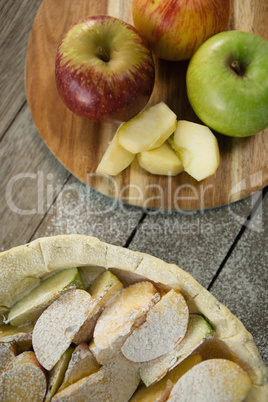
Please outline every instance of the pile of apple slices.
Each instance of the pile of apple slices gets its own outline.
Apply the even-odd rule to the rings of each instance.
[[[108,401],[112,402],[163,401],[196,401],[200,400],[219,401],[243,401],[252,385],[249,375],[238,365],[227,358],[208,357],[203,351],[206,344],[214,339],[214,330],[203,316],[190,313],[185,297],[178,290],[160,288],[146,279],[125,286],[111,271],[104,271],[94,280],[87,290],[78,269],[70,268],[59,272],[45,279],[33,290],[14,305],[10,310],[6,318],[6,323],[0,326],[0,400],[7,401],[12,400],[31,401]]]
[[[184,171],[199,181],[215,173],[220,163],[220,157],[217,139],[208,127],[203,125],[183,120],[177,121],[177,116],[165,103],[161,102],[146,109],[135,117],[121,125],[114,136],[102,158],[95,172],[115,176],[129,166],[137,155],[140,166],[144,169],[153,174],[174,176]]]

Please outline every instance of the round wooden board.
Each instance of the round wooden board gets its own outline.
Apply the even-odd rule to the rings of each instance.
[[[220,166],[216,174],[198,183],[185,172],[175,177],[158,176],[152,175],[140,168],[136,160],[123,172],[114,178],[95,174],[96,168],[109,142],[117,129],[117,124],[96,124],[76,116],[65,107],[57,92],[54,75],[54,63],[57,46],[64,32],[73,22],[86,15],[107,14],[120,18],[133,24],[131,13],[131,2],[127,0],[44,0],[37,14],[29,39],[25,74],[26,92],[28,103],[35,125],[47,145],[60,162],[77,178],[104,194],[111,197],[133,205],[170,210],[191,210],[204,209],[224,205],[243,198],[260,189],[268,184],[267,160],[268,156],[268,129],[252,137],[244,139],[238,139],[217,135],[221,157]],[[187,100],[185,78],[188,62],[171,62],[155,59],[156,69],[156,80],[154,90],[148,106],[163,100],[177,115],[178,119],[182,119],[199,122]],[[267,13],[266,0],[251,1],[235,2],[231,1],[231,14],[228,29],[251,31],[268,39]]]

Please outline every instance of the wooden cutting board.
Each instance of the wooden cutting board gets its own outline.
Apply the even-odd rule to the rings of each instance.
[[[268,181],[267,161],[268,157],[268,129],[252,137],[241,139],[230,138],[222,135],[217,135],[221,157],[220,166],[216,174],[198,183],[186,173],[173,177],[158,176],[152,175],[140,168],[135,159],[132,165],[116,177],[109,177],[95,174],[96,168],[108,144],[118,127],[114,124],[96,124],[76,116],[68,110],[60,99],[55,85],[54,72],[54,63],[57,46],[65,30],[80,17],[97,14],[108,14],[122,19],[133,24],[131,13],[131,0],[43,0],[37,15],[29,39],[25,73],[26,93],[29,106],[35,125],[47,145],[60,162],[77,178],[104,194],[111,197],[133,205],[170,210],[192,210],[209,208],[224,205],[245,197],[267,185]],[[154,90],[148,106],[163,100],[181,119],[199,122],[187,100],[185,78],[188,62],[171,62],[155,59],[156,69],[156,80]],[[268,40],[268,12],[266,0],[231,0],[231,13],[228,28],[253,32]]]

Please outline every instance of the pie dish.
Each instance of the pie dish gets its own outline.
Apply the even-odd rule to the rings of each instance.
[[[96,238],[83,235],[62,235],[53,237],[46,237],[35,240],[28,244],[13,248],[0,254],[0,273],[1,277],[0,292],[0,310],[4,323],[13,305],[27,295],[45,279],[58,272],[76,267],[87,286],[102,273],[109,269],[122,283],[124,288],[141,282],[152,283],[162,296],[168,294],[169,290],[174,290],[182,295],[186,302],[190,315],[199,315],[205,318],[214,331],[212,343],[205,341],[200,349],[206,360],[210,357],[220,359],[227,359],[236,363],[249,375],[252,384],[246,397],[245,401],[266,401],[268,397],[268,371],[260,356],[252,336],[238,319],[210,293],[203,287],[190,275],[174,264],[169,264],[159,259],[149,255],[102,242]],[[75,398],[65,399],[54,399],[57,400],[76,400]],[[1,375],[0,377],[0,400],[1,398]],[[172,401],[178,400],[173,396]],[[157,357],[153,356],[152,360]]]

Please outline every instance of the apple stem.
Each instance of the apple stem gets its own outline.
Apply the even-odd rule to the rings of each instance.
[[[98,46],[97,49],[97,55],[99,56],[102,61],[107,62],[111,59],[110,58],[108,54],[105,49],[102,46]]]
[[[234,71],[237,75],[242,75],[242,74],[239,62],[236,60],[234,60],[231,64],[231,66]]]

